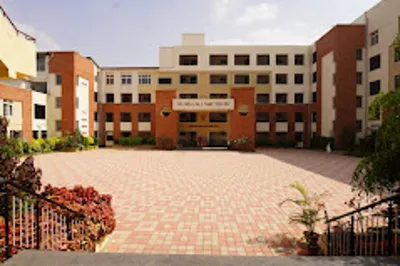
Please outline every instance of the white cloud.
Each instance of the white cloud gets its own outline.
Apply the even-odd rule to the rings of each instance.
[[[249,26],[255,24],[253,23],[260,22],[275,19],[278,15],[279,10],[278,5],[274,4],[264,3],[260,3],[260,4],[248,6],[243,13],[243,14],[238,17],[236,21],[237,25],[245,26]]]
[[[60,46],[55,39],[48,34],[43,31],[37,29],[31,25],[20,23],[16,23],[17,28],[22,31],[30,35],[36,39],[36,42],[37,50],[44,51],[50,51],[61,50]]]
[[[213,17],[217,22],[218,22],[224,19],[226,16],[228,12],[228,9],[230,0],[212,0],[214,1],[214,5],[213,10],[214,8]]]

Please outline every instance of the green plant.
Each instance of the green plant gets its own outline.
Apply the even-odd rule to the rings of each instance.
[[[356,139],[356,134],[354,129],[349,128],[345,128],[342,132],[341,136],[342,148],[343,148],[349,151],[353,151],[355,149]]]
[[[143,144],[154,145],[156,144],[155,138],[151,137],[147,137],[149,138],[144,138],[143,140]]]
[[[48,144],[51,150],[56,150],[56,147],[59,142],[60,144],[61,139],[58,137],[49,137],[51,138],[47,138],[46,141]]]
[[[29,154],[33,153],[37,153],[42,151],[42,148],[40,140],[37,140],[36,139],[32,140],[29,144],[28,142],[29,148]]]
[[[290,216],[289,221],[291,223],[297,223],[301,224],[305,226],[308,234],[315,232],[315,228],[316,224],[322,220],[321,212],[324,208],[324,204],[321,199],[325,193],[319,194],[315,194],[311,195],[304,186],[300,183],[297,182],[290,185],[290,188],[294,189],[301,195],[301,199],[287,199],[281,202],[279,205],[281,207],[286,203],[291,203],[297,206],[300,210],[300,211]]]

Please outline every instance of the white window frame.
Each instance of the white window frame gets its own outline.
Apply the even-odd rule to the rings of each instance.
[[[151,75],[147,74],[142,74],[144,75],[139,75],[138,78],[138,84],[151,84]]]
[[[370,45],[373,46],[379,44],[379,30],[377,30],[373,31],[370,35]]]
[[[114,83],[114,74],[112,73],[106,73],[106,85],[113,85]]]
[[[3,116],[12,116],[13,114],[13,101],[9,100],[4,100],[3,103]]]
[[[130,74],[121,74],[121,84],[124,85],[131,85],[132,83],[132,75]]]

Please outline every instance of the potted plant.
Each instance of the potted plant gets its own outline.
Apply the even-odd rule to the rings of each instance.
[[[238,138],[234,140],[233,139],[233,144],[234,148],[238,149],[239,150],[249,151],[253,149],[250,146],[251,142],[250,138],[246,136],[243,136]]]
[[[321,213],[324,208],[324,204],[320,201],[324,193],[320,194],[316,194],[310,195],[306,188],[300,183],[297,182],[290,185],[290,187],[298,191],[302,198],[300,199],[287,199],[280,203],[280,207],[286,203],[292,203],[299,207],[300,211],[290,216],[289,221],[291,223],[298,223],[303,225],[306,227],[306,231],[303,232],[307,245],[308,251],[308,255],[313,256],[318,255],[319,251],[318,240],[320,235],[314,231],[317,223],[321,221],[323,217],[322,217]]]

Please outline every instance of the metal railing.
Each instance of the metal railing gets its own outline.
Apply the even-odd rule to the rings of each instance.
[[[1,205],[0,214],[0,253],[4,255],[5,259],[9,258],[20,250],[29,249],[63,251],[68,250],[68,245],[72,243],[78,243],[79,250],[85,250],[83,245],[85,238],[85,216],[65,206],[32,191],[16,183],[9,180],[0,179],[0,201]],[[1,225],[2,219],[4,227]]]
[[[400,228],[399,224],[400,220],[399,212],[400,194],[397,194],[339,216],[329,219],[326,214],[326,255],[331,256],[391,256],[400,254]]]

